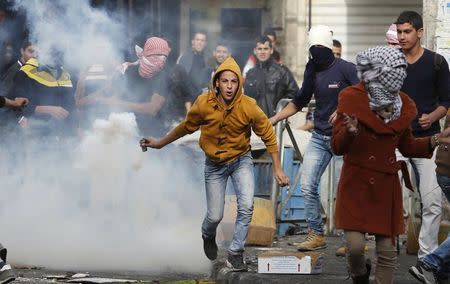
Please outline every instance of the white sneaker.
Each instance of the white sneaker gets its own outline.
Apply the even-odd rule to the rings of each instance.
[[[416,266],[411,266],[409,269],[409,273],[422,283],[429,284],[433,284],[438,283],[436,278],[433,272],[431,271],[426,270],[419,262]]]
[[[2,265],[0,269],[0,284],[8,283],[14,281],[15,279],[16,278],[13,270],[9,264],[5,264],[3,261],[0,265]]]

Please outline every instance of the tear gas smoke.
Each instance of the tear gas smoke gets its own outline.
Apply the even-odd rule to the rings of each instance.
[[[205,208],[202,180],[198,179],[202,170],[193,166],[194,161],[189,160],[186,153],[177,146],[165,150],[142,153],[138,143],[139,139],[134,114],[127,113],[113,114],[106,120],[97,120],[92,130],[85,135],[81,142],[75,141],[48,141],[27,146],[26,152],[14,157],[17,151],[1,148],[1,174],[0,185],[3,203],[1,209],[0,226],[2,230],[2,243],[9,248],[9,261],[17,263],[63,269],[136,270],[154,271],[169,270],[192,272],[207,272],[209,263],[203,254],[200,227]]]
[[[170,146],[160,151],[151,150],[142,154],[134,114],[111,114],[108,120],[97,120],[90,132],[86,133],[82,139],[35,139],[22,134],[6,133],[1,136],[9,141],[0,147],[0,187],[3,203],[0,209],[3,217],[0,221],[3,236],[0,240],[9,250],[8,260],[17,263],[65,269],[112,270],[139,270],[152,271],[173,270],[191,272],[207,272],[210,263],[203,254],[200,226],[205,210],[205,201],[201,170],[182,146]],[[109,14],[104,11],[90,7],[89,1],[18,0],[13,2],[14,8],[25,13],[31,41],[37,41],[40,62],[45,64],[51,61],[51,50],[55,47],[64,52],[64,67],[78,72],[95,63],[122,61],[123,47],[129,43],[120,14]]]
[[[71,70],[79,70],[93,63],[102,63],[114,61],[120,62],[122,59],[123,50],[128,43],[126,38],[125,25],[122,24],[122,18],[120,14],[115,14],[109,15],[105,11],[93,8],[89,5],[89,1],[77,1],[61,0],[57,1],[47,0],[17,0],[12,2],[14,3],[14,8],[25,12],[27,21],[27,28],[32,42],[37,42],[39,53],[39,59],[42,63],[51,64],[54,58],[54,50],[63,52],[64,66]]]

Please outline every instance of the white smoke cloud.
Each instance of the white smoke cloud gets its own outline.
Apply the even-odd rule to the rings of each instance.
[[[16,140],[0,147],[0,193],[2,201],[0,224],[2,235],[0,242],[9,249],[8,260],[14,263],[42,266],[59,269],[106,270],[129,270],[162,271],[171,270],[201,273],[208,273],[210,263],[203,254],[200,226],[205,212],[204,188],[200,163],[192,159],[192,151],[181,146],[170,146],[160,151],[150,150],[143,154],[138,144],[139,139],[134,114],[112,114],[108,120],[97,120],[92,129],[82,139],[58,140]],[[65,57],[65,66],[79,72],[91,64],[111,60],[121,61],[122,49],[127,43],[126,33],[120,14],[112,14],[90,7],[89,1],[57,0],[18,0],[13,2],[16,9],[24,11],[31,40],[38,41],[39,61],[46,63],[51,46],[63,47]]]
[[[65,66],[75,70],[80,70],[95,61],[100,62],[106,60],[114,60],[120,63],[122,59],[123,49],[127,44],[127,36],[121,14],[109,14],[100,9],[92,8],[87,0],[80,1],[60,0],[56,1],[48,0],[17,0],[13,2],[14,8],[25,12],[27,21],[27,28],[30,34],[30,40],[37,42],[39,50],[39,57],[41,62],[46,63],[52,56],[51,51],[52,47],[56,47],[64,51]]]
[[[0,152],[0,192],[2,199],[0,226],[2,230],[2,242],[9,250],[9,262],[62,269],[103,270],[129,270],[162,271],[173,270],[208,274],[209,262],[203,254],[200,227],[205,208],[203,183],[200,178],[202,169],[195,166],[190,154],[178,146],[159,151],[153,150],[143,153],[138,145],[139,139],[134,115],[129,113],[110,114],[109,120],[97,120],[92,130],[85,135],[81,142],[75,140],[65,141],[25,142],[18,151],[2,148]]]

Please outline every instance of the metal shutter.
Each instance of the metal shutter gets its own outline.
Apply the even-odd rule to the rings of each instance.
[[[343,59],[353,62],[355,62],[356,53],[361,50],[378,45],[385,45],[385,34],[390,24],[394,22],[402,11],[407,10],[414,10],[422,15],[422,0],[371,0],[312,0],[311,13],[312,11],[311,19],[312,25],[322,24],[330,26],[334,33],[334,38],[338,40],[342,43],[343,50],[342,55]]]

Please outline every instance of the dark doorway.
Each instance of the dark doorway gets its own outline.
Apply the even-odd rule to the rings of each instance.
[[[228,42],[232,51],[234,57],[241,68],[241,70],[244,66],[250,53],[252,53],[254,46],[254,41],[261,33],[261,9],[245,8],[240,9],[236,8],[223,8],[221,11],[221,35],[222,39]]]
[[[135,43],[142,47],[148,37],[153,36],[164,37],[169,41],[172,49],[171,55],[175,55],[179,53],[180,21],[180,0],[135,0],[131,2],[129,0],[127,7],[129,10],[131,7],[133,17],[128,19],[128,23],[130,27],[131,49],[132,53]],[[168,60],[171,61],[176,61],[176,56],[170,56]]]

